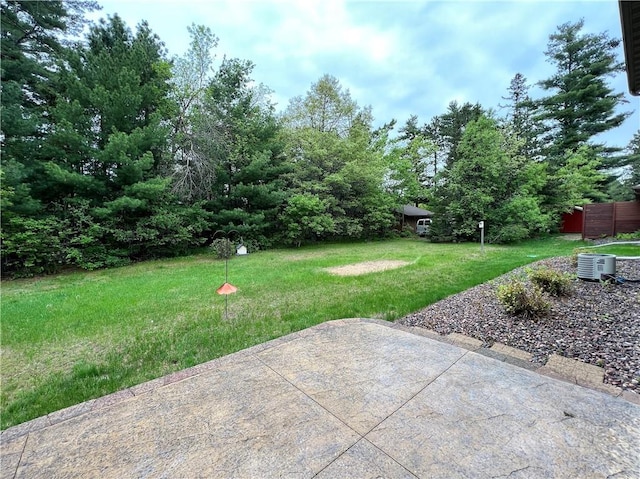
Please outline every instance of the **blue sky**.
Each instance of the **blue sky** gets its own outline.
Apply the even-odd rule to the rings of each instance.
[[[371,105],[377,126],[396,118],[400,126],[412,114],[418,115],[420,124],[445,111],[449,101],[480,103],[483,107],[497,109],[514,75],[521,72],[532,85],[554,73],[544,54],[549,36],[559,24],[585,19],[585,32],[598,33],[606,31],[614,38],[622,37],[617,0],[595,1],[449,1],[238,0],[98,0],[104,9],[91,16],[95,18],[118,13],[132,29],[144,19],[165,43],[170,55],[185,53],[189,43],[188,26],[193,23],[208,26],[220,40],[215,53],[218,60],[225,56],[251,60],[255,65],[253,78],[273,90],[272,98],[278,110],[284,109],[292,97],[303,94],[325,73],[335,76],[361,106]],[[622,108],[634,112],[624,125],[602,138],[610,145],[625,146],[640,126],[640,98],[629,95],[625,74],[610,78],[610,84],[617,92],[624,92],[628,103]],[[530,92],[535,99],[542,93],[534,86]],[[623,58],[622,44],[618,54]]]

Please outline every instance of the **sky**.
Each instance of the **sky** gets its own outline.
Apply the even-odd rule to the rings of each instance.
[[[346,0],[97,0],[104,9],[91,15],[95,19],[117,13],[132,29],[144,19],[165,44],[170,57],[186,53],[189,45],[188,25],[195,24],[207,26],[220,40],[214,52],[218,61],[225,56],[253,61],[253,79],[271,88],[276,110],[284,110],[293,96],[304,95],[325,73],[335,76],[361,107],[371,105],[376,127],[396,118],[399,127],[412,115],[418,115],[418,124],[426,123],[434,116],[444,113],[450,101],[478,103],[499,112],[510,82],[516,73],[522,73],[532,86],[530,93],[534,99],[546,94],[534,84],[553,75],[554,69],[544,55],[549,37],[561,24],[584,19],[584,33],[608,33],[611,38],[622,38],[617,0],[582,1],[524,0],[501,1],[423,0],[397,1]],[[626,146],[640,126],[640,98],[629,95],[625,73],[608,79],[615,92],[624,92],[627,102],[621,110],[634,112],[620,128],[606,134],[602,140],[611,146]],[[620,61],[624,56],[622,43],[619,48]]]

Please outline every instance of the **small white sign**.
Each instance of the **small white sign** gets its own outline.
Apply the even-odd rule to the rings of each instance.
[[[480,221],[478,225],[479,228],[482,229],[484,228],[484,221]]]

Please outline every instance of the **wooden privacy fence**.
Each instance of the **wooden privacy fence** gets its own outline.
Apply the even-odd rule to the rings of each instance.
[[[640,201],[633,201],[629,202],[618,202],[612,203],[590,204],[584,204],[582,238],[596,238],[604,236],[614,236],[619,233],[630,233],[640,230]]]

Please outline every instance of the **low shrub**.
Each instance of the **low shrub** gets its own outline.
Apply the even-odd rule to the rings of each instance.
[[[551,295],[556,297],[565,296],[569,296],[571,293],[571,276],[565,273],[561,273],[549,268],[540,268],[529,271],[529,278],[535,285],[539,286],[542,290]]]
[[[618,233],[615,237],[615,239],[620,240],[640,240],[640,230],[630,233]]]
[[[497,296],[506,311],[511,314],[523,316],[527,318],[535,318],[544,316],[549,310],[550,304],[545,297],[543,290],[536,284],[529,285],[521,280],[515,280],[510,283],[502,285],[498,287]]]
[[[397,231],[396,233],[398,237],[405,238],[410,238],[415,237],[417,236],[415,230],[409,225],[405,225],[402,229],[401,231]]]

